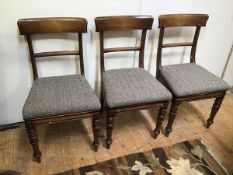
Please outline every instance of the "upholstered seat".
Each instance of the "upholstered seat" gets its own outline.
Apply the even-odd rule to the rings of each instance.
[[[198,94],[205,93],[209,93],[219,91],[225,91],[229,89],[230,87],[225,81],[219,78],[202,67],[196,64],[192,63],[189,63],[185,64],[178,64],[174,65],[162,66],[161,70],[161,74],[175,96],[180,97]]]
[[[130,68],[126,69],[120,69],[108,70],[103,73],[103,86],[105,94],[106,103],[108,107],[113,108],[129,105],[157,102],[166,101],[170,100],[172,97],[170,92],[158,81],[150,74],[142,68]]]
[[[57,115],[74,113],[92,111],[98,111],[101,107],[98,99],[94,93],[92,89],[85,78],[81,75],[65,75],[67,76],[47,77],[38,79],[34,82],[29,95],[24,106],[23,111],[23,115],[24,119],[30,119],[38,117],[43,117]]]

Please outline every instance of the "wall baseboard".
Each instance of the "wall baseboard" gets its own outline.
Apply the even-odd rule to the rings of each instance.
[[[233,93],[233,88],[232,86],[229,90],[230,93]]]
[[[20,122],[16,123],[8,124],[4,125],[0,125],[0,131],[9,130],[7,129],[12,129],[16,128],[21,127],[21,126],[23,122]]]

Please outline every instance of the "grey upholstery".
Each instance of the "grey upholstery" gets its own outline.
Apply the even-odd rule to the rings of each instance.
[[[180,97],[181,97],[198,94],[203,93],[209,93],[219,91],[224,91],[229,89],[230,87],[225,81],[219,78],[202,67],[196,64],[192,63],[188,63],[186,64],[178,64],[174,65],[162,66],[161,70],[161,74],[164,79],[169,86],[171,91],[173,92],[175,96]]]
[[[153,76],[143,69],[139,68],[131,68],[127,69],[120,69],[108,70],[103,73],[103,85],[106,103],[108,107],[112,108],[144,103],[149,103],[169,100],[172,98],[171,94],[160,82],[156,80]]]
[[[38,79],[34,82],[30,92],[23,109],[23,115],[24,119],[29,119],[39,117],[44,117],[49,116],[88,111],[98,111],[101,107],[98,99],[90,86],[87,81],[83,76],[79,75],[65,75],[67,76],[47,77]]]

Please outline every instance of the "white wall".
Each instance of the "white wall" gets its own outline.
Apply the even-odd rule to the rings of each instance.
[[[226,81],[233,87],[233,45],[232,48],[230,55],[229,53],[229,60],[226,66],[226,69],[224,73],[223,74],[223,79]]]
[[[98,34],[95,32],[94,23],[94,17],[106,15],[125,15],[148,14],[155,17],[153,31],[149,32],[146,47],[146,57],[145,68],[149,70],[153,75],[155,74],[156,56],[158,33],[157,26],[157,18],[159,14],[170,13],[208,13],[210,17],[206,28],[202,30],[197,50],[197,62],[212,72],[219,76],[221,75],[232,43],[233,35],[233,13],[232,9],[233,5],[233,0],[225,0],[221,1],[215,0],[208,0],[204,1],[198,0],[177,0],[171,1],[165,0],[161,1],[155,0],[120,0],[116,1],[108,0],[97,1],[91,0],[81,0],[51,1],[43,0],[37,1],[23,0],[19,1],[7,0],[0,0],[0,19],[1,23],[0,30],[0,84],[0,124],[4,124],[22,121],[22,117],[21,113],[23,105],[30,89],[32,82],[31,69],[28,54],[27,46],[23,37],[19,36],[16,23],[18,19],[31,17],[66,16],[74,16],[85,17],[88,21],[88,33],[84,35],[84,59],[86,78],[98,94],[99,78]],[[75,72],[75,68],[74,59],[68,59],[60,58],[55,61],[52,58],[47,61],[39,61],[38,67],[40,76],[45,76],[65,74],[71,74]],[[134,53],[109,55],[107,62],[107,68],[126,67],[137,66],[137,59],[129,59]],[[64,44],[64,37],[59,39],[61,45],[56,44],[52,46],[42,38],[36,37],[40,40],[36,44],[36,50],[45,49],[54,49],[58,47],[62,49],[76,47],[72,38],[69,45]],[[186,61],[186,50],[180,48],[183,54],[175,59],[168,59],[177,56],[177,50],[170,50],[166,51],[164,64]],[[121,36],[124,45],[128,44],[135,45],[137,40],[129,38],[135,33],[129,33],[122,35],[118,33],[114,33],[109,36]],[[184,34],[183,40],[190,40],[190,30],[176,30],[175,33]],[[113,40],[107,40],[106,45],[118,45],[118,41],[115,37]],[[177,40],[173,38],[174,32],[168,32],[168,41]],[[120,60],[113,58],[120,57]]]
[[[217,0],[205,0],[207,1],[199,0],[177,0],[173,1],[165,0],[161,1],[157,0],[143,0],[142,7],[142,14],[150,14],[155,17],[154,28],[152,35],[153,41],[153,48],[149,43],[147,50],[147,57],[151,63],[151,66],[149,66],[149,70],[155,74],[157,44],[159,31],[157,25],[158,27],[158,22],[157,18],[160,14],[177,13],[204,13],[209,14],[209,19],[207,23],[207,26],[202,28],[201,31],[197,48],[196,62],[204,67],[216,75],[220,77],[222,74],[227,57],[232,45],[233,37],[233,0],[225,0],[221,1]],[[176,58],[178,59],[170,59],[170,57],[174,58],[177,54],[178,49],[174,49],[170,50],[165,50],[164,54],[166,57],[164,61],[164,64],[178,63],[183,61],[187,62],[187,57],[184,57],[188,54],[183,53]],[[184,41],[190,40],[190,35],[189,31],[185,30],[177,30],[174,33],[180,35],[185,33],[185,37],[181,38]],[[173,38],[173,33],[169,32],[169,40],[177,40]],[[185,51],[190,51],[187,47]]]
[[[58,16],[74,16],[85,17],[88,21],[88,34],[84,34],[84,42],[88,44],[84,48],[84,52],[86,75],[87,80],[88,80],[94,89],[97,77],[96,71],[99,67],[96,56],[98,47],[98,36],[94,29],[94,17],[102,15],[110,15],[139,14],[140,4],[139,0],[118,0],[117,2],[106,0],[99,1],[89,0],[80,0],[52,1],[42,0],[38,1],[24,0],[19,1],[7,0],[0,0],[0,19],[1,23],[0,30],[0,80],[1,84],[0,89],[0,124],[5,124],[15,122],[22,121],[22,117],[21,113],[23,105],[28,94],[32,83],[31,69],[28,54],[27,46],[23,37],[19,35],[16,23],[18,19],[22,18],[35,17]],[[38,66],[40,75],[43,76],[65,74],[70,74],[74,72],[73,60],[67,61],[61,58],[57,61],[41,61]],[[47,43],[45,43],[42,38],[36,46],[37,50],[44,48],[49,49],[53,49],[59,45],[52,46]],[[61,40],[61,48],[65,48],[67,47]],[[68,46],[72,46],[72,42],[71,44]]]

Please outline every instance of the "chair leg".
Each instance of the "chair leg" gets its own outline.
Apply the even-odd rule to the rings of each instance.
[[[32,122],[34,121],[25,121],[25,125],[29,139],[33,149],[34,154],[33,152],[34,159],[35,158],[40,164],[41,160],[41,154],[42,154],[40,150],[39,149],[38,138],[36,128],[34,123]]]
[[[100,122],[99,117],[100,119],[99,115],[100,116],[99,114],[95,114],[92,119],[92,127],[93,131],[94,139],[93,143],[94,149],[97,153],[98,150],[99,142],[99,136],[100,126]]]
[[[168,122],[166,129],[166,136],[168,137],[170,133],[172,130],[172,126],[176,116],[179,104],[181,103],[179,102],[173,101],[170,108]]]
[[[156,127],[153,133],[153,138],[154,136],[155,140],[160,133],[160,129],[166,113],[166,110],[168,106],[168,104],[165,104],[167,105],[162,105],[164,106],[160,107],[157,119],[156,126]]]
[[[101,107],[101,112],[100,110],[101,114],[103,114],[105,107],[104,94],[103,89],[103,85],[101,85],[100,95]]]
[[[110,149],[110,145],[112,144],[112,135],[114,120],[114,118],[116,114],[117,113],[113,112],[107,111],[106,122],[107,126],[106,124],[107,136],[107,137],[105,141],[107,149]]]
[[[209,128],[212,123],[213,125],[214,118],[216,115],[221,105],[224,98],[225,94],[224,95],[216,98],[214,103],[212,107],[211,113],[209,119],[208,117],[206,128]]]

